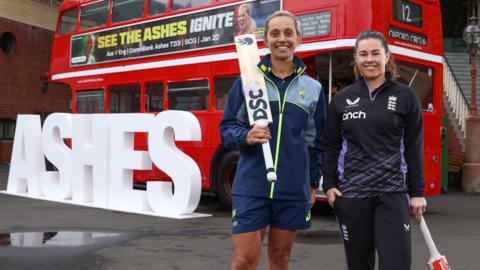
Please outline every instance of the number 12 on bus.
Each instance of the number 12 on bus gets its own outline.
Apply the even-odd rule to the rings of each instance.
[[[179,148],[194,159],[201,170],[203,191],[214,192],[225,205],[231,204],[231,188],[239,154],[221,146],[218,125],[231,86],[240,73],[235,53],[234,36],[249,31],[257,36],[261,56],[269,52],[263,41],[263,25],[268,15],[278,10],[288,10],[297,16],[301,24],[302,42],[296,53],[307,65],[307,72],[321,82],[329,100],[338,91],[355,80],[352,68],[354,41],[360,30],[373,29],[381,32],[386,36],[398,67],[398,81],[409,85],[416,91],[424,112],[425,162],[425,194],[430,195],[440,194],[442,95],[443,67],[442,57],[443,49],[439,1],[407,0],[325,0],[321,1],[301,0],[259,0],[255,1],[213,0],[186,1],[180,0],[64,0],[60,6],[58,23],[53,45],[49,81],[68,85],[72,92],[72,112],[77,113],[157,113],[168,109],[191,111],[201,123],[203,141],[177,143]],[[169,181],[169,177],[155,167],[152,171],[134,171],[133,185],[140,188],[147,180]],[[135,150],[147,150],[146,134],[135,134]]]

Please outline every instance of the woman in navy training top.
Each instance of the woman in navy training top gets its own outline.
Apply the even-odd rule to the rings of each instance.
[[[288,263],[296,231],[310,228],[310,203],[314,202],[314,191],[321,176],[320,155],[320,148],[326,110],[322,88],[319,82],[308,76],[305,71],[305,64],[293,54],[300,40],[300,28],[296,19],[290,12],[278,11],[271,15],[265,23],[265,42],[271,53],[267,55],[257,64],[265,79],[273,121],[269,127],[251,126],[248,121],[241,79],[236,81],[230,92],[220,125],[222,141],[226,147],[240,150],[240,155],[232,191],[232,214],[233,252],[232,269],[255,269],[260,259],[263,238],[266,228],[269,227],[268,248],[269,270],[288,269]],[[275,182],[270,183],[267,179],[261,144],[270,140],[277,178]]]
[[[324,176],[323,188],[337,217],[344,242],[348,269],[353,270],[374,270],[376,250],[378,254],[379,270],[408,270],[411,266],[411,252],[410,213],[416,216],[418,223],[427,204],[423,192],[424,187],[423,172],[423,129],[422,110],[415,92],[407,86],[395,81],[395,66],[386,41],[381,33],[369,30],[362,33],[357,37],[354,54],[357,82],[337,93],[329,106],[325,132],[325,151],[323,152]]]

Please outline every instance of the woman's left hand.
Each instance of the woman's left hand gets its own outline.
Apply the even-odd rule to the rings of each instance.
[[[424,212],[426,211],[426,207],[427,203],[425,198],[423,197],[413,197],[411,198],[410,199],[410,211],[412,216],[415,216],[418,223],[419,224],[420,224],[423,213]]]

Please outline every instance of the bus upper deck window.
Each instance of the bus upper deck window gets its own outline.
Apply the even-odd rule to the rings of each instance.
[[[64,12],[61,17],[60,24],[58,31],[59,35],[63,35],[74,32],[75,31],[76,23],[77,11],[76,9],[72,9]]]
[[[80,30],[83,30],[105,25],[107,20],[108,10],[108,1],[102,1],[102,2],[85,6],[81,8],[80,17]]]
[[[112,23],[115,23],[135,19],[143,17],[144,5],[145,0],[113,0]]]
[[[187,8],[194,7],[211,3],[213,1],[209,0],[173,0],[173,5],[172,10],[177,10]]]
[[[164,93],[163,88],[163,83],[159,82],[155,83],[150,83],[146,84],[146,111],[149,112],[159,112],[163,111],[163,100],[164,102],[163,93]]]
[[[119,113],[140,112],[140,85],[127,85],[125,86],[112,86],[110,89],[110,113]]]
[[[76,105],[78,113],[104,113],[104,90],[89,90],[87,91],[76,91]]]
[[[191,111],[207,110],[208,106],[209,84],[207,80],[199,80],[197,81],[192,81],[169,83],[167,84],[168,98],[168,109],[178,110]]]
[[[163,13],[166,11],[167,3],[168,5],[168,0],[150,0],[150,4],[149,15],[155,15]]]

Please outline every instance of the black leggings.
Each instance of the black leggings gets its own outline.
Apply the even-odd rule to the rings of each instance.
[[[410,226],[409,203],[407,195],[403,193],[392,193],[383,195],[379,197],[367,198],[351,198],[337,197],[334,204],[335,213],[339,224],[344,243],[347,262],[349,270],[373,270],[375,265],[375,249],[379,256],[379,270],[410,270],[411,264],[411,237]]]

